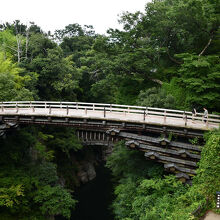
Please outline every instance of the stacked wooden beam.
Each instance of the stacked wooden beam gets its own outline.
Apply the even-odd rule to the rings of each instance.
[[[120,131],[113,133],[110,129],[107,133],[111,135],[113,134],[118,136],[119,138],[127,140],[125,141],[126,146],[132,149],[136,149],[145,152],[144,157],[145,155],[146,159],[153,160],[164,164],[164,167],[166,171],[176,174],[177,178],[184,182],[190,179],[196,174],[197,163],[200,159],[201,147],[193,144],[180,142],[176,141],[172,141],[167,138],[162,137],[153,137],[145,135],[140,135],[132,133]]]

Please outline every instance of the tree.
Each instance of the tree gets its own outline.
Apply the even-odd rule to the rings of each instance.
[[[169,94],[167,96],[166,91],[166,90],[159,88],[153,87],[153,88],[145,90],[146,91],[141,91],[138,97],[137,102],[139,105],[143,106],[152,107],[167,108],[171,109],[175,108],[175,100],[173,96]]]
[[[25,85],[28,81],[32,80],[31,79],[30,75],[26,74],[24,75],[26,76],[21,76],[20,74],[23,70],[13,63],[9,58],[7,59],[4,58],[4,54],[0,52],[0,99],[1,101],[20,100],[33,100],[33,93],[27,89],[26,90]]]
[[[34,198],[35,203],[39,205],[40,205],[40,209],[42,213],[46,216],[62,215],[63,216],[69,219],[70,219],[71,213],[70,209],[74,207],[76,203],[76,200],[72,199],[70,194],[64,189],[60,186],[56,186],[52,187],[48,185],[42,187],[37,193]]]
[[[166,87],[169,92],[176,98],[178,104],[184,106],[189,109],[193,106],[196,106],[201,109],[205,106],[211,110],[220,111],[219,107],[220,105],[220,87],[219,83],[220,75],[220,70],[219,55],[213,55],[201,56],[185,53],[187,54],[181,54],[177,56],[183,58],[184,62],[181,66],[178,72],[177,77],[173,77],[171,81],[171,86]],[[179,94],[175,94],[175,89],[172,89],[172,82],[176,88],[180,88],[184,91]]]
[[[35,70],[39,75],[37,88],[39,92],[39,98],[46,100],[67,100],[72,101],[76,100],[76,91],[79,90],[79,82],[81,75],[75,67],[73,62],[71,61],[71,57],[63,58],[62,50],[58,47],[54,49],[48,49],[46,53],[47,53],[46,57],[37,57],[33,59],[30,65],[30,69]]]

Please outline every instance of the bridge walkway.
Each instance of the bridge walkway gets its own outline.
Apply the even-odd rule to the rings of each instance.
[[[182,127],[200,130],[209,130],[214,129],[219,127],[220,120],[220,116],[216,115],[210,115],[206,122],[203,121],[203,117],[201,113],[200,113],[195,117],[192,116],[191,112],[176,110],[164,109],[136,106],[116,105],[110,104],[88,103],[75,103],[53,102],[45,102],[41,101],[31,102],[27,102],[4,102],[0,104],[0,116],[11,115],[30,116],[53,117],[60,117],[93,119],[114,121],[123,122],[129,122],[146,124],[150,124],[162,126]]]

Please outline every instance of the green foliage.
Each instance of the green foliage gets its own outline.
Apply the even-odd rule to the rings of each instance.
[[[95,34],[92,26],[82,26],[78,24],[69,24],[62,30],[56,30],[55,36],[58,43],[54,41],[37,26],[32,23],[30,28],[16,20],[13,24],[6,23],[0,26],[0,101],[41,99],[46,100],[102,102],[128,104],[187,110],[193,107],[205,107],[214,112],[219,112],[220,101],[219,71],[220,73],[219,56],[220,43],[219,32],[219,6],[218,1],[203,0],[154,0],[146,5],[145,12],[125,13],[119,18],[124,30],[117,30],[109,29],[107,37]],[[44,127],[38,127],[33,129],[17,131],[5,140],[0,139],[1,166],[0,171],[0,212],[4,219],[45,219],[52,215],[61,214],[69,219],[70,213],[70,208],[75,206],[75,201],[71,197],[68,191],[59,185],[57,170],[66,178],[69,186],[74,180],[68,177],[73,166],[71,156],[82,147],[76,138],[73,129],[64,129]],[[162,177],[163,168],[144,159],[143,153],[127,149],[121,142],[117,145],[108,160],[107,165],[112,171],[118,184],[115,189],[116,198],[113,204],[113,208],[117,219],[178,219],[193,219],[192,213],[200,204],[203,213],[207,208],[214,208],[215,191],[219,190],[219,132],[214,132],[207,137],[207,143],[202,152],[202,158],[192,187],[183,186],[171,176]],[[20,51],[17,50],[20,42]]]
[[[54,49],[47,49],[47,58],[36,57],[30,65],[31,69],[37,69],[38,75],[39,73],[38,83],[37,87],[39,91],[39,96],[44,99],[55,100],[63,100],[67,99],[73,101],[76,99],[76,92],[79,88],[79,80],[82,76],[80,74],[74,66],[74,63],[72,62],[70,57],[64,58],[62,52],[61,48],[56,48]]]
[[[24,71],[20,68],[9,59],[5,59],[3,53],[0,52],[0,101],[21,100],[33,100],[33,93],[24,87],[27,82],[31,80],[31,78],[29,75],[21,76],[20,72]]]
[[[52,186],[47,185],[38,190],[38,191],[34,197],[34,202],[35,200],[36,204],[40,206],[40,209],[43,214],[47,216],[51,216],[58,215],[60,214],[69,219],[71,214],[71,213],[70,209],[74,207],[76,203],[76,201],[72,199],[70,194],[64,189],[60,186],[50,187]]]
[[[13,185],[9,188],[0,188],[0,206],[5,207],[3,206],[8,207],[12,207],[17,204],[19,203],[18,199],[16,198],[24,195],[23,193],[23,190],[22,185],[17,185],[15,186]]]
[[[183,99],[185,104],[189,109],[192,105],[196,106],[200,106],[202,108],[201,104],[210,108],[211,109],[219,111],[220,89],[219,83],[220,75],[220,70],[219,57],[215,55],[211,55],[202,57],[196,55],[188,54],[182,54],[177,56],[183,58],[184,62],[178,72],[178,78],[174,78],[173,81],[175,84],[174,86],[178,88],[179,87],[185,92],[181,93],[176,93],[174,88],[174,93],[171,89],[171,94],[173,94],[180,103]]]
[[[220,160],[219,154],[220,140],[220,135],[219,130],[206,135],[206,144],[202,150],[202,157],[199,163],[197,174],[193,180],[192,186],[184,185],[173,176],[172,175],[163,177],[158,173],[158,168],[155,164],[150,166],[146,166],[136,152],[125,148],[122,143],[115,147],[112,155],[108,159],[107,164],[118,181],[114,192],[116,197],[112,206],[116,219],[148,220],[167,219],[173,220],[198,219],[192,214],[199,206],[201,210],[201,216],[209,208],[215,209],[216,203],[216,193],[220,186],[220,178],[219,176],[220,168],[219,164]],[[141,168],[143,169],[143,172],[139,172]],[[152,169],[154,173],[152,176]]]
[[[13,34],[11,30],[7,29],[5,30],[0,32],[0,53],[1,51],[4,55],[5,59],[7,58],[11,58],[12,56],[15,52],[14,50],[16,49],[16,38]]]
[[[179,109],[184,110],[188,109],[191,110],[190,106],[186,102],[186,97],[190,95],[181,87],[177,87],[177,83],[178,79],[174,77],[173,77],[169,83],[164,83],[162,87],[164,88],[168,95],[169,93],[173,98],[174,96],[175,102],[175,109]]]
[[[175,108],[175,101],[173,96],[169,94],[167,95],[165,90],[159,88],[153,87],[153,88],[145,90],[146,91],[140,91],[140,93],[137,100],[137,104],[141,105],[142,106],[152,107],[167,108],[171,109]]]
[[[199,163],[199,168],[197,171],[197,175],[195,179],[196,183],[199,184],[201,193],[206,197],[209,199],[213,206],[214,206],[214,202],[216,197],[216,191],[218,191],[220,187],[220,175],[219,177],[220,169],[220,153],[219,155],[220,149],[220,130],[217,130],[206,135],[206,145],[203,147],[201,155],[201,159]]]
[[[112,154],[109,156],[107,161],[106,166],[111,169],[113,175],[117,178],[126,177],[130,175],[130,173],[132,177],[136,178],[144,176],[152,177],[157,176],[161,176],[162,172],[161,165],[159,164],[154,164],[154,166],[152,166],[152,162],[148,161],[146,161],[144,157],[142,152],[131,150],[125,147],[124,143],[122,142],[118,142],[120,143],[117,143],[113,150]],[[138,167],[135,165],[139,164],[139,166]]]
[[[30,128],[26,129],[22,129],[11,134],[5,139],[0,139],[0,152],[2,156],[0,164],[1,164],[0,175],[0,210],[1,216],[5,216],[5,219],[45,219],[49,216],[62,215],[68,218],[70,217],[71,209],[74,208],[76,202],[72,197],[69,191],[67,190],[59,184],[59,180],[57,172],[57,165],[53,161],[55,152],[55,149],[51,149],[48,143],[55,137],[51,134],[46,134],[41,131],[39,133],[39,128]]]
[[[46,142],[46,144],[49,148],[57,151],[66,154],[67,157],[70,157],[70,152],[73,151],[75,151],[74,152],[79,150],[82,149],[82,146],[80,142],[75,135],[75,130],[71,128],[57,128],[55,129],[51,128],[47,128],[46,127],[45,132],[49,133],[48,132],[52,133],[53,138],[49,138]],[[49,136],[51,136],[50,134]]]

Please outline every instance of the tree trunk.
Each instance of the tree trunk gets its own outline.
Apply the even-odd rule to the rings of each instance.
[[[211,37],[208,42],[206,46],[204,48],[199,55],[199,56],[203,55],[203,54],[207,48],[208,48],[211,43],[212,39],[212,37]]]
[[[29,37],[29,27],[26,32],[26,42],[25,55],[26,60],[28,57],[28,51]]]

